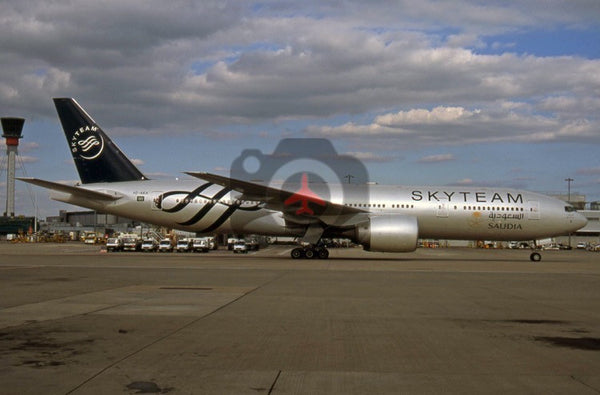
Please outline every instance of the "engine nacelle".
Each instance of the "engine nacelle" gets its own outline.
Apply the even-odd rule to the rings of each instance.
[[[418,225],[416,217],[401,215],[374,215],[369,218],[369,221],[359,224],[356,229],[356,238],[359,243],[363,245],[364,249],[368,251],[389,252],[411,252],[417,249],[418,229]]]

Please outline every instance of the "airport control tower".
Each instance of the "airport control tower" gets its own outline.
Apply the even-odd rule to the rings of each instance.
[[[15,160],[18,149],[19,140],[22,136],[22,130],[25,120],[24,118],[5,117],[7,118],[1,118],[3,133],[2,137],[6,139],[7,154],[8,158],[7,173],[7,194],[5,217],[14,217],[15,205]]]

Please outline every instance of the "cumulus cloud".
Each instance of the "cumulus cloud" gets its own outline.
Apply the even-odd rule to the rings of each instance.
[[[32,156],[28,156],[18,155],[16,159],[16,166],[17,170],[20,170],[20,165],[23,164],[34,163],[38,162],[39,158]],[[0,168],[1,170],[5,170],[7,168],[8,164],[7,160],[4,157],[0,162]]]
[[[576,171],[578,175],[587,176],[595,176],[600,175],[600,166],[598,167],[583,168]]]
[[[513,103],[494,103],[491,108],[469,110],[462,107],[447,107],[439,106],[432,109],[415,109],[376,116],[371,124],[346,123],[339,126],[310,126],[305,130],[309,135],[338,136],[382,136],[399,138],[406,144],[413,142],[428,144],[457,144],[491,142],[516,142],[573,141],[593,141],[599,138],[597,131],[600,127],[600,122],[596,119],[571,119],[532,113],[532,106],[527,104],[517,105]]]
[[[103,125],[127,135],[165,131],[172,133],[208,133],[234,123],[254,123],[328,119],[343,116],[349,120],[341,125],[307,128],[311,134],[409,135],[421,140],[448,141],[449,137],[474,141],[515,139],[525,141],[543,141],[557,139],[598,139],[592,131],[598,129],[598,98],[600,61],[576,57],[538,57],[507,52],[498,55],[477,53],[491,34],[539,26],[596,26],[599,9],[595,2],[573,1],[566,8],[562,2],[535,1],[508,5],[498,1],[482,3],[469,0],[408,2],[346,1],[343,6],[320,2],[265,1],[259,4],[242,1],[110,1],[86,3],[78,7],[59,2],[5,0],[0,18],[0,51],[4,65],[0,70],[0,105],[6,111],[54,118],[51,96],[75,96]],[[371,124],[363,124],[360,114],[377,114]],[[503,105],[522,102],[525,109],[511,110]]]
[[[437,155],[426,156],[416,161],[419,163],[438,163],[443,162],[454,161],[455,159],[454,155],[450,154],[441,154]]]
[[[443,107],[439,106],[431,110],[421,109],[415,109],[407,111],[403,111],[393,114],[387,114],[379,116],[375,119],[375,123],[390,127],[406,125],[439,124],[460,123],[469,119],[480,112],[480,110],[469,111],[462,107]]]
[[[373,162],[380,163],[393,161],[397,157],[392,156],[384,155],[380,153],[368,152],[361,152],[356,151],[352,152],[347,152],[343,154],[352,157],[362,162]]]
[[[468,178],[466,178],[457,181],[451,184],[451,185],[456,186],[471,186],[475,184],[475,183],[472,179]]]

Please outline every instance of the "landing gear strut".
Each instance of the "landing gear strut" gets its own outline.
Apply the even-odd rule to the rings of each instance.
[[[291,252],[291,257],[294,259],[314,259],[318,258],[319,259],[328,259],[329,255],[329,251],[325,247],[315,246],[309,246],[305,247],[300,247],[294,248]]]

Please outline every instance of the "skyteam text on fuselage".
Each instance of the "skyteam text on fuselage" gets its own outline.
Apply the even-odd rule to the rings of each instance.
[[[500,188],[378,185],[358,185],[310,183],[306,172],[299,185],[283,188],[201,172],[187,172],[196,179],[170,181],[149,179],[141,173],[76,101],[70,98],[56,98],[54,102],[82,184],[73,186],[32,178],[21,178],[21,180],[50,189],[53,199],[103,212],[180,230],[211,234],[224,233],[300,237],[310,247],[292,249],[292,257],[328,257],[327,249],[318,246],[320,239],[326,237],[346,237],[362,245],[366,250],[385,252],[410,252],[416,250],[418,239],[508,240],[533,240],[571,233],[586,225],[586,219],[563,201],[528,191]],[[533,253],[530,259],[540,260],[539,253]]]

